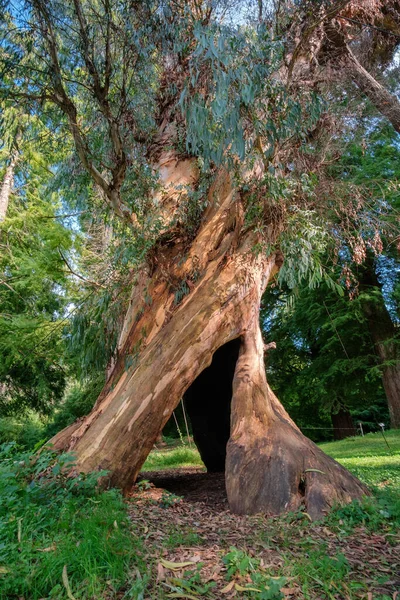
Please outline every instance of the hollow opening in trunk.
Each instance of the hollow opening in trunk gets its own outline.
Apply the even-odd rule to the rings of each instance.
[[[184,395],[184,403],[191,423],[194,440],[208,472],[223,472],[225,468],[226,448],[230,435],[230,418],[232,394],[232,385],[241,342],[239,338],[226,343],[214,353],[211,364],[201,372],[199,376],[194,380]]]

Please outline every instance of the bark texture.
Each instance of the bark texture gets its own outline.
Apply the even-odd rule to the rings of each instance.
[[[354,424],[353,419],[350,412],[346,407],[340,406],[336,411],[332,410],[331,415],[332,424],[333,428],[333,435],[335,440],[341,440],[353,436],[357,435],[357,430]]]
[[[366,293],[363,302],[363,308],[377,356],[382,367],[382,380],[387,400],[390,418],[390,428],[400,428],[400,346],[399,333],[396,329],[386,307],[380,284],[376,275],[372,258],[368,258],[360,278],[361,284],[360,289]]]
[[[400,103],[397,97],[389,92],[385,87],[376,80],[374,76],[363,67],[347,43],[345,34],[339,22],[335,21],[326,22],[324,30],[326,37],[323,43],[318,50],[318,57],[321,64],[329,63],[336,71],[342,75],[343,73],[347,74],[360,90],[370,101],[381,114],[388,119],[398,133],[400,133]],[[340,72],[336,67],[341,66]]]
[[[6,216],[10,198],[12,192],[14,181],[14,173],[15,169],[18,159],[18,154],[15,150],[11,157],[10,163],[7,167],[0,189],[0,223],[4,220]]]
[[[231,436],[228,443],[226,467],[226,486],[231,509],[240,514],[249,514],[266,511],[273,514],[295,510],[304,505],[308,513],[313,519],[322,517],[336,503],[345,503],[366,493],[364,486],[335,461],[326,455],[312,442],[303,435],[291,419],[267,384],[263,359],[263,343],[258,321],[255,317],[244,335],[234,378],[231,424]]]
[[[130,489],[154,443],[179,401],[183,396],[193,423],[194,436],[204,460],[210,470],[225,469],[228,498],[232,510],[238,513],[264,512],[275,514],[304,505],[312,517],[319,517],[335,502],[346,502],[367,492],[364,486],[302,435],[267,385],[263,358],[264,348],[258,323],[261,296],[269,280],[281,264],[280,255],[267,256],[253,251],[257,239],[253,232],[244,228],[242,201],[226,171],[220,170],[208,193],[208,205],[196,236],[190,241],[177,230],[170,229],[162,238],[147,269],[143,270],[136,283],[121,336],[119,356],[105,387],[90,414],[58,434],[52,441],[56,447],[76,452],[78,469],[86,472],[100,468],[110,470],[109,481],[126,491]],[[182,196],[179,186],[184,182],[197,180],[194,162],[178,160],[171,152],[160,157],[159,168],[164,186],[164,195],[159,202],[169,205]]]
[[[393,95],[372,76],[360,63],[350,49],[346,46],[345,62],[345,66],[350,76],[359,89],[364,93],[379,112],[388,119],[398,133],[400,133],[400,103],[397,98]]]

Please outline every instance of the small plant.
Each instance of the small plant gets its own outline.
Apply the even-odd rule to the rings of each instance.
[[[174,494],[167,491],[164,491],[161,498],[160,502],[160,506],[163,508],[167,508],[171,507],[180,502],[181,502],[182,498],[183,497]]]
[[[138,490],[143,491],[151,489],[152,485],[151,482],[145,479],[141,480],[137,483]]]
[[[229,579],[235,575],[239,575],[243,576],[248,574],[256,569],[259,563],[257,560],[252,558],[247,554],[244,551],[231,547],[229,552],[223,557],[223,561],[227,568],[227,578]]]
[[[280,590],[286,584],[286,578],[282,577],[272,577],[263,570],[260,565],[260,561],[250,556],[244,551],[231,547],[229,552],[222,558],[227,568],[226,579],[245,579],[245,585],[235,582],[234,586],[237,591],[245,592],[251,598],[256,598],[259,600],[281,600],[284,596]]]
[[[195,571],[187,571],[184,578],[169,578],[167,586],[173,593],[169,597],[182,598],[192,598],[197,595],[200,598],[206,598],[208,593],[215,587],[216,583],[213,581],[205,583],[201,581],[200,569],[201,569],[203,563],[199,563]]]

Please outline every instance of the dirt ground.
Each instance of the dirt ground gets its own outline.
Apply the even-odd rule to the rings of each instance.
[[[364,527],[357,527],[349,534],[336,529],[330,529],[322,523],[311,523],[306,519],[258,516],[236,516],[229,511],[225,489],[223,473],[207,474],[199,466],[165,471],[141,473],[140,481],[131,494],[130,517],[138,533],[144,537],[149,549],[149,557],[154,563],[154,580],[151,595],[144,600],[171,597],[191,597],[213,599],[248,598],[241,588],[252,585],[250,577],[239,573],[229,577],[223,558],[232,546],[259,560],[258,569],[268,577],[286,577],[286,582],[282,590],[285,598],[318,600],[328,598],[347,600],[357,598],[368,600],[383,599],[400,600],[400,539],[389,532],[370,532]],[[346,581],[340,582],[340,591],[336,590],[334,580],[327,583],[331,591],[324,590],[315,576],[308,585],[298,569],[298,564],[304,564],[307,571],[307,557],[321,552],[321,561],[325,555],[334,559],[340,551],[351,566]],[[197,574],[190,587],[184,588],[182,594],[173,596],[168,594],[178,581],[188,581],[188,569]],[[185,567],[177,567],[176,563],[187,563]]]

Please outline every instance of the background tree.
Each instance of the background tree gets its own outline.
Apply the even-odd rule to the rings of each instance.
[[[55,197],[49,198],[48,183],[52,175],[49,169],[50,149],[48,144],[45,152],[40,152],[40,136],[45,133],[36,119],[28,119],[26,114],[19,122],[20,131],[24,127],[24,139],[18,144],[18,160],[9,159],[6,141],[2,147],[3,169],[3,189],[7,186],[7,201],[3,206],[7,211],[0,225],[0,315],[0,412],[2,416],[21,414],[28,409],[33,409],[42,414],[48,414],[62,395],[65,383],[65,370],[62,364],[62,324],[67,300],[65,293],[67,280],[59,252],[68,250],[71,244],[69,232],[56,220],[57,202]],[[12,182],[7,182],[13,162]],[[18,119],[14,110],[13,119]]]
[[[346,296],[340,296],[324,285],[311,289],[303,285],[295,299],[288,289],[286,294],[276,287],[270,288],[264,296],[262,314],[267,315],[264,327],[265,339],[276,341],[277,349],[267,354],[267,374],[272,386],[295,421],[314,440],[334,439],[341,439],[356,434],[356,421],[363,421],[364,431],[376,430],[379,422],[388,422],[387,404],[381,378],[380,363],[376,354],[363,308],[363,299],[361,295],[352,300]]]

